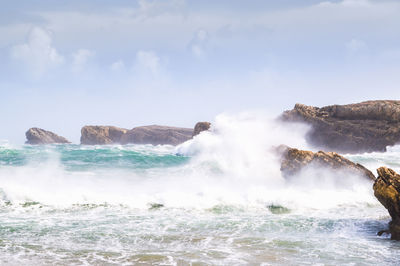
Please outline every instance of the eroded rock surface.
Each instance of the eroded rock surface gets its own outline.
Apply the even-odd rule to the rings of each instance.
[[[126,144],[130,143],[141,144],[166,145],[164,144],[173,145],[177,145],[183,143],[191,138],[193,133],[193,129],[189,128],[184,128],[164,126],[154,125],[149,126],[143,126],[134,128],[126,132],[121,138],[121,144]]]
[[[211,126],[211,123],[209,122],[199,122],[195,125],[193,133],[193,137],[201,133],[201,132],[209,130]]]
[[[315,153],[311,151],[307,151],[291,148],[285,146],[281,146],[278,151],[282,154],[281,167],[281,171],[284,177],[288,177],[293,176],[299,173],[303,169],[307,166],[320,167],[324,167],[329,168],[335,170],[340,170],[348,173],[351,175],[356,175],[364,177],[371,180],[375,180],[373,173],[360,164],[353,162],[334,152],[328,152],[320,151]]]
[[[284,112],[281,117],[283,121],[300,122],[304,122],[312,126],[307,135],[307,141],[311,144],[321,149],[334,151],[342,153],[354,153],[380,151],[386,151],[386,147],[394,145],[400,142],[400,101],[378,100],[380,101],[368,101],[356,104],[342,105],[333,105],[320,108],[301,104],[296,104],[294,109]]]
[[[38,128],[30,128],[25,134],[27,139],[26,144],[32,144],[36,145],[41,144],[55,144],[60,143],[58,144],[66,143],[70,143],[67,139],[54,133],[53,132]]]
[[[400,240],[400,175],[393,170],[385,167],[382,167],[377,170],[378,176],[373,186],[375,196],[379,201],[388,211],[392,219],[392,220],[389,224],[389,231],[391,234],[391,238],[395,240]]]
[[[115,144],[120,143],[121,137],[129,130],[112,126],[84,126],[81,130],[81,144],[92,145]]]

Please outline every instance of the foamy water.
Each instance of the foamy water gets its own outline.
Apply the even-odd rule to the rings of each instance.
[[[282,126],[262,114],[244,113],[236,116],[221,115],[216,118],[211,132],[205,132],[178,147],[145,145],[107,146],[54,145],[42,146],[14,146],[4,143],[0,148],[0,263],[7,265],[55,265],[87,264],[104,265],[160,264],[164,265],[211,264],[221,265],[260,264],[266,265],[333,264],[365,265],[372,264],[396,265],[400,254],[400,244],[383,237],[376,236],[377,232],[386,228],[389,218],[387,212],[373,196],[372,183],[362,178],[324,169],[309,169],[290,181],[281,177],[279,160],[273,148],[281,144],[308,149],[303,137],[308,128],[300,125]],[[359,162],[372,169],[385,165],[400,171],[400,149],[394,147],[386,153],[347,155],[349,159]]]

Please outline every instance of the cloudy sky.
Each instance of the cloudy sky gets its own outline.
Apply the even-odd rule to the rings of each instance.
[[[293,106],[297,102],[319,106],[331,104],[357,102],[369,99],[400,99],[400,1],[366,0],[321,1],[313,0],[227,0],[207,1],[185,0],[117,0],[79,1],[22,0],[18,1],[3,1],[0,12],[0,91],[2,100],[0,121],[2,126],[0,138],[22,144],[26,129],[35,126],[52,130],[76,142],[79,140],[81,126],[88,124],[109,124],[129,128],[140,125],[159,124],[193,127],[196,121],[211,120],[219,113],[259,109],[276,114]]]

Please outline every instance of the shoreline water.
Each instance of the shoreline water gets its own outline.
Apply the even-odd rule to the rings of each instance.
[[[93,264],[119,264],[150,263],[172,265],[179,263],[230,264],[271,264],[342,263],[395,265],[400,252],[400,245],[389,240],[387,236],[377,237],[376,232],[386,227],[389,219],[387,212],[375,199],[369,183],[362,190],[325,187],[317,189],[310,184],[294,185],[279,189],[276,179],[265,179],[252,178],[240,181],[240,175],[228,177],[215,165],[202,162],[192,169],[193,158],[189,156],[177,156],[173,146],[155,146],[145,145],[88,147],[71,145],[29,146],[6,150],[7,156],[14,156],[20,159],[7,161],[14,166],[5,166],[3,155],[0,176],[3,199],[0,204],[1,238],[1,264],[36,263],[40,265],[53,264],[65,265],[86,263]],[[368,165],[375,165],[374,156],[354,155]],[[23,149],[33,161],[25,164],[20,153]],[[397,151],[389,152],[383,156],[391,158],[398,156]],[[14,188],[20,195],[6,194]],[[153,202],[164,206],[152,208]],[[13,168],[16,172],[6,172],[6,168]],[[43,164],[44,156],[51,160]],[[144,163],[140,170],[137,163]],[[191,178],[195,171],[201,172]],[[3,182],[12,179],[14,183]]]
[[[279,160],[269,147],[284,142],[308,149],[303,136],[305,130],[286,128],[257,119],[224,117],[216,121],[217,133],[205,132],[188,142],[176,147],[165,145],[118,145],[88,146],[71,144],[35,146],[27,145],[14,146],[9,144],[0,146],[0,251],[0,263],[7,265],[31,263],[40,265],[103,264],[115,265],[146,264],[263,264],[267,265],[296,264],[380,264],[395,265],[400,254],[400,244],[389,240],[388,234],[378,237],[375,233],[386,228],[390,218],[386,210],[374,197],[371,181],[353,176],[339,182],[338,172],[316,170],[299,176],[292,182],[281,177]],[[371,170],[378,164],[388,165],[397,170],[400,152],[397,146],[385,153],[346,155],[351,160],[361,163]]]

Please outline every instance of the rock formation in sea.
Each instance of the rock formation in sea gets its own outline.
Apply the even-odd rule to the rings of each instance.
[[[84,126],[81,130],[81,144],[92,145],[115,144],[120,142],[121,136],[125,134],[129,130],[112,126]]]
[[[193,133],[193,137],[199,134],[203,131],[206,131],[210,129],[211,125],[211,123],[209,122],[199,122],[195,125]]]
[[[294,109],[284,112],[280,118],[285,121],[303,122],[312,126],[307,135],[307,141],[316,147],[327,150],[343,153],[355,153],[379,151],[381,152],[386,151],[386,147],[394,145],[400,142],[400,101],[380,100],[375,101],[368,101],[356,104],[342,105],[333,105],[320,108],[301,104],[296,104]]]
[[[164,126],[154,125],[149,126],[143,126],[134,128],[128,131],[121,137],[120,142],[122,144],[134,143],[137,144],[145,144],[162,145],[166,144],[173,145],[177,145],[183,143],[191,138],[193,133],[193,129],[189,128],[183,128]]]
[[[67,139],[52,132],[42,129],[34,127],[35,128],[30,128],[25,134],[27,139],[26,144],[35,144],[33,145],[42,144],[55,144],[60,143],[58,144],[66,143],[70,143]]]
[[[161,144],[178,145],[190,139],[193,133],[193,129],[189,128],[184,128],[153,125],[147,126],[136,127],[130,130],[111,126],[86,126],[81,129],[81,144],[92,145],[115,144],[150,144],[157,145]]]
[[[388,211],[392,219],[392,220],[389,224],[389,231],[391,235],[391,239],[400,240],[400,175],[391,169],[384,167],[382,167],[377,170],[378,176],[373,186],[375,196],[379,201]]]
[[[308,166],[315,167],[323,167],[337,171],[337,170],[341,170],[341,173],[345,172],[351,175],[356,175],[364,177],[371,180],[375,180],[374,174],[363,166],[357,163],[353,162],[334,152],[329,152],[319,151],[315,153],[311,151],[306,151],[288,147],[286,146],[280,146],[278,149],[282,156],[281,165],[281,171],[284,177],[288,178],[297,174],[301,172],[301,170]]]

